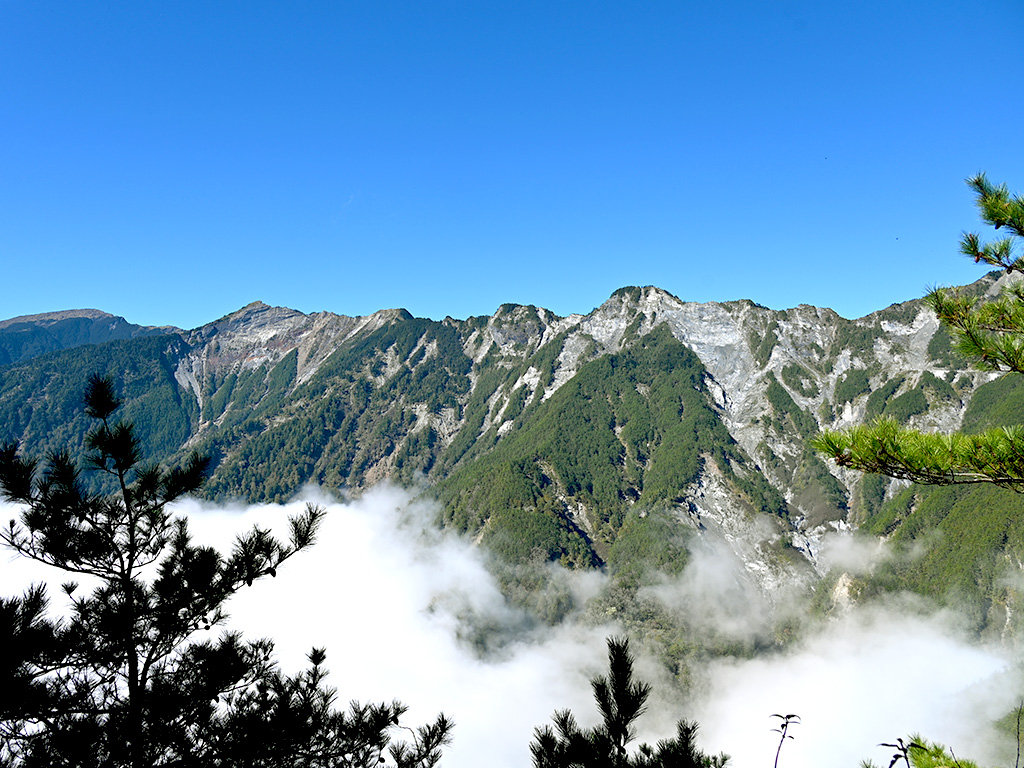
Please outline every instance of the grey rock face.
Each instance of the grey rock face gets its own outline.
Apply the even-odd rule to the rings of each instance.
[[[589,314],[560,317],[542,308],[505,304],[491,318],[447,319],[441,323],[416,320],[403,310],[384,310],[359,318],[324,312],[309,314],[256,302],[214,322],[188,332],[176,331],[189,347],[175,367],[174,378],[202,414],[188,445],[213,437],[234,406],[221,386],[232,376],[266,379],[286,357],[295,356],[287,394],[302,390],[308,401],[266,414],[261,430],[293,418],[321,395],[307,388],[329,360],[387,327],[418,329],[419,340],[376,351],[364,370],[353,372],[379,390],[424,371],[424,363],[442,359],[438,333],[455,334],[468,373],[449,372],[464,382],[449,402],[430,405],[399,387],[386,407],[390,417],[411,425],[405,434],[436,440],[445,449],[459,439],[470,418],[470,404],[486,394],[475,434],[499,442],[512,432],[519,402],[546,402],[592,360],[619,352],[661,325],[698,356],[706,371],[704,383],[717,411],[745,459],[734,473],[760,472],[785,498],[790,507],[788,520],[765,523],[708,462],[696,483],[680,492],[679,520],[700,530],[715,529],[744,560],[752,577],[768,589],[778,582],[781,564],[763,544],[784,538],[813,565],[821,536],[829,530],[848,530],[859,476],[819,463],[806,450],[807,437],[818,429],[856,424],[884,405],[876,394],[888,384],[890,400],[918,388],[927,397],[927,407],[909,414],[909,424],[927,429],[956,430],[975,389],[993,375],[965,370],[937,342],[942,331],[933,313],[915,300],[852,321],[830,310],[803,305],[780,312],[747,302],[689,303],[655,287],[621,289]],[[122,319],[88,310],[12,319],[0,324],[0,338],[24,328],[48,330],[66,323],[112,324],[125,334],[174,330],[122,328]],[[391,477],[401,465],[396,450],[386,446],[362,457],[364,483]],[[486,359],[512,378],[481,392]],[[955,396],[942,398],[921,383],[929,376],[940,382],[955,382]],[[864,391],[843,394],[841,386],[853,372],[868,381]],[[1000,284],[990,275],[971,288],[979,293],[996,291]],[[223,450],[238,451],[248,434],[235,431]],[[587,509],[577,509],[580,525],[593,533]],[[823,478],[840,489],[827,498],[821,491]],[[251,390],[244,408],[257,409],[261,403]],[[449,463],[432,472],[451,471]],[[206,407],[219,396],[218,408]]]

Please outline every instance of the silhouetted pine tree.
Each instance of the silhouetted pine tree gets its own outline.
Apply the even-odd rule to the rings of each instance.
[[[633,658],[629,651],[628,639],[608,638],[609,675],[593,678],[591,683],[597,705],[602,717],[602,723],[594,728],[581,730],[570,710],[557,711],[553,717],[554,725],[536,728],[531,748],[535,768],[721,768],[729,761],[726,755],[709,756],[698,749],[696,744],[697,722],[679,720],[675,739],[660,740],[655,747],[642,743],[631,756],[626,748],[636,735],[632,725],[644,711],[651,689],[647,683],[633,681]]]
[[[0,540],[17,553],[67,573],[99,581],[90,594],[80,597],[74,581],[63,585],[72,602],[71,616],[61,620],[48,619],[46,590],[37,584],[19,597],[0,600],[0,647],[5,648],[0,674],[0,766],[377,766],[389,755],[400,768],[427,768],[436,764],[453,724],[443,716],[413,732],[412,744],[390,742],[405,707],[399,703],[350,706],[346,712],[334,709],[335,692],[324,684],[324,650],[313,649],[308,670],[289,678],[275,666],[271,641],[244,641],[238,633],[226,632],[218,638],[198,640],[198,636],[224,620],[224,603],[239,589],[269,575],[294,554],[312,545],[325,510],[313,505],[289,520],[290,538],[284,543],[258,527],[237,538],[231,556],[192,543],[186,520],[169,516],[164,506],[201,486],[208,474],[208,458],[193,455],[182,468],[167,471],[144,464],[132,424],[112,419],[119,404],[109,379],[91,377],[85,395],[85,412],[98,423],[87,439],[87,467],[110,474],[119,490],[110,497],[84,491],[77,467],[66,452],[52,453],[43,465],[19,455],[15,443],[0,447],[0,496],[22,506],[21,517],[0,530]]]

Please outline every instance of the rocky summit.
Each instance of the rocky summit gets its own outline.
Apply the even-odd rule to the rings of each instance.
[[[749,573],[769,592],[782,583],[815,581],[829,570],[819,559],[820,540],[827,532],[885,525],[884,536],[893,536],[907,515],[881,511],[907,489],[901,484],[839,470],[808,449],[808,440],[822,428],[851,425],[882,414],[925,429],[956,430],[996,375],[970,370],[931,311],[916,299],[852,320],[810,305],[777,312],[750,302],[691,303],[655,287],[623,287],[590,313],[560,317],[534,306],[502,305],[494,315],[433,322],[394,308],[363,317],[299,312],[256,302],[195,330],[129,328],[119,319],[111,339],[85,332],[33,350],[24,343],[0,370],[0,432],[33,454],[81,444],[86,426],[76,400],[88,373],[111,374],[126,399],[126,415],[136,421],[149,456],[168,464],[195,450],[212,454],[215,469],[206,491],[212,498],[283,502],[310,484],[350,494],[387,479],[436,497],[445,523],[494,546],[509,559],[547,558],[578,567],[600,566],[624,549],[622,533],[654,511],[694,534],[722,538],[743,559]],[[18,318],[0,324],[0,342],[17,332],[38,337],[56,324],[110,322],[110,316],[90,311]],[[963,290],[985,295],[999,288],[994,273]]]

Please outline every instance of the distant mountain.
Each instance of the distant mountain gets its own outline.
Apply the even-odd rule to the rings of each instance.
[[[179,330],[169,326],[158,328],[130,324],[124,319],[93,309],[79,309],[16,317],[8,320],[0,321],[0,365],[15,364],[47,353],[89,344],[100,344],[112,341],[175,332]]]
[[[534,306],[502,305],[494,315],[439,322],[415,318],[404,310],[383,310],[365,317],[302,313],[257,302],[196,330],[164,333],[123,325],[124,338],[77,347],[87,323],[116,325],[110,315],[38,316],[0,323],[0,333],[49,333],[67,349],[29,359],[31,345],[22,345],[19,360],[0,367],[0,438],[21,440],[28,453],[81,446],[86,425],[78,409],[83,382],[92,371],[113,375],[127,402],[125,415],[137,422],[148,454],[161,462],[175,462],[194,449],[214,455],[215,471],[206,491],[212,498],[275,502],[293,497],[307,483],[354,492],[385,479],[424,487],[439,500],[445,523],[480,539],[511,563],[554,559],[579,568],[604,564],[625,583],[639,584],[648,560],[665,566],[684,558],[686,537],[716,535],[728,543],[766,594],[779,594],[784,584],[813,589],[824,611],[871,590],[906,588],[937,595],[950,588],[974,595],[979,629],[1009,622],[1015,598],[999,581],[1007,563],[1024,563],[1024,507],[1012,492],[987,489],[981,501],[994,529],[975,532],[972,555],[929,532],[947,525],[953,537],[971,518],[972,491],[936,492],[828,466],[806,444],[821,427],[848,425],[881,413],[913,425],[946,430],[1008,418],[1006,380],[966,368],[931,311],[915,299],[852,321],[811,305],[776,312],[748,301],[692,304],[654,287],[620,289],[590,314],[561,317]],[[824,533],[852,528],[927,548],[926,557],[880,568],[870,577],[828,572],[818,553]],[[998,276],[989,274],[969,290],[993,292]]]

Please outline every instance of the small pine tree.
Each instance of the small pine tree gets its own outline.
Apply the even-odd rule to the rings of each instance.
[[[591,682],[595,700],[602,717],[602,723],[592,729],[582,730],[569,710],[558,711],[553,715],[554,727],[546,726],[536,728],[531,748],[535,768],[723,768],[729,759],[726,755],[709,756],[699,750],[696,744],[697,722],[682,720],[678,721],[676,738],[659,741],[655,747],[641,743],[632,755],[627,748],[635,737],[634,724],[644,710],[652,688],[646,683],[633,681],[633,659],[627,638],[608,638],[609,675],[596,677]]]
[[[19,518],[0,531],[0,541],[19,554],[67,573],[99,582],[89,595],[81,595],[74,580],[63,584],[73,609],[65,620],[48,619],[46,588],[36,584],[20,597],[0,599],[0,645],[6,649],[0,673],[0,766],[309,766],[377,766],[388,752],[401,768],[429,768],[437,763],[452,726],[444,716],[413,732],[413,744],[391,743],[391,733],[405,709],[401,704],[351,705],[347,712],[334,710],[334,691],[324,684],[324,651],[313,649],[308,670],[290,678],[276,668],[269,640],[244,641],[238,633],[226,632],[216,639],[197,639],[225,619],[224,605],[234,592],[276,572],[283,562],[312,544],[325,510],[313,505],[289,520],[290,538],[284,543],[258,527],[237,538],[231,556],[192,543],[186,519],[169,516],[165,505],[200,488],[208,473],[209,459],[193,454],[182,468],[167,471],[144,464],[132,424],[112,418],[119,404],[110,379],[92,377],[85,392],[85,413],[98,422],[87,438],[87,466],[113,477],[118,492],[110,496],[85,491],[79,469],[66,452],[50,454],[45,464],[20,456],[16,443],[0,447],[0,496],[23,507]]]

